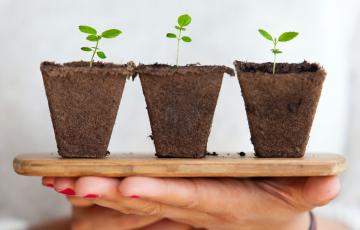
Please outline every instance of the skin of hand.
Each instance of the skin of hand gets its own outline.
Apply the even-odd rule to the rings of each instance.
[[[340,190],[340,183],[337,177],[331,176],[329,177],[285,178],[267,178],[245,179],[216,178],[212,179],[206,178],[193,178],[189,179],[179,178],[161,178],[139,177],[115,178],[90,177],[72,178],[43,178],[43,184],[49,186],[53,185],[56,191],[67,195],[74,205],[87,207],[91,205],[95,205],[114,210],[126,215],[133,215],[137,218],[143,217],[144,225],[136,228],[147,226],[165,219],[197,228],[203,228],[211,230],[230,230],[234,229],[251,230],[274,229],[280,230],[284,229],[299,230],[309,229],[309,218],[308,211],[316,207],[325,205],[337,196]]]
[[[71,222],[71,230],[94,230],[98,229],[107,230],[130,230],[134,229],[141,230],[157,230],[161,229],[176,230],[191,230],[192,228],[188,225],[171,221],[167,219],[160,219],[159,217],[149,216],[143,217],[145,216],[129,215],[123,214],[116,210],[110,209],[95,205],[84,207],[73,207],[73,216]]]

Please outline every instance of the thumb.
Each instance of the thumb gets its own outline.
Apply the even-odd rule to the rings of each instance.
[[[328,203],[332,200],[335,199],[340,192],[341,185],[339,180],[338,177],[334,176],[328,176],[324,177],[310,177],[306,182],[303,188],[303,197],[307,202],[315,207],[322,206]]]

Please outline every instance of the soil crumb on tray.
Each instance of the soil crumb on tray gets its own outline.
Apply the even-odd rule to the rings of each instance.
[[[214,156],[218,156],[219,154],[215,152],[207,152],[207,155]]]

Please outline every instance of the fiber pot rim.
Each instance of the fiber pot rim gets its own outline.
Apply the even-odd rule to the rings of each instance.
[[[278,77],[287,76],[294,75],[292,76],[311,75],[320,75],[325,76],[326,72],[322,65],[318,63],[312,63],[305,61],[298,63],[277,63],[277,67],[282,66],[288,67],[284,70],[280,68],[280,73],[278,72],[273,75],[272,70],[273,62],[258,63],[250,62],[246,62],[235,60],[234,65],[238,74],[238,75],[245,74],[251,74],[266,77],[264,76],[271,77]],[[279,72],[279,68],[278,69]]]
[[[125,64],[116,64],[109,62],[94,62],[91,68],[89,66],[89,62],[81,61],[76,61],[63,63],[59,63],[47,61],[43,61],[40,66],[41,71],[54,71],[54,70],[66,73],[69,72],[83,73],[96,72],[104,74],[104,73],[109,72],[113,73],[115,71],[127,77],[134,76],[136,65],[131,61]]]
[[[221,76],[222,77],[224,73],[226,73],[231,76],[235,76],[235,72],[232,68],[222,65],[206,65],[194,64],[190,64],[183,66],[177,66],[173,65],[156,63],[154,64],[141,64],[141,63],[137,66],[135,71],[137,75],[144,74],[150,74],[154,75],[155,72],[157,76],[168,76],[178,74],[182,75],[193,74],[202,74],[218,72]]]

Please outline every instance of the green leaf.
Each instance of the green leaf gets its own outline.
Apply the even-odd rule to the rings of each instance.
[[[183,36],[181,39],[185,42],[190,42],[193,40],[191,38],[187,36]]]
[[[180,27],[184,27],[190,24],[192,19],[191,18],[188,14],[185,14],[178,17],[178,23]]]
[[[123,32],[117,29],[110,29],[105,31],[101,34],[102,37],[107,38],[114,38],[118,36]]]
[[[79,29],[80,31],[84,33],[95,35],[97,34],[97,33],[96,29],[93,28],[89,26],[81,25],[80,24]]]
[[[266,31],[262,29],[259,29],[258,32],[265,38],[271,41],[273,41],[273,39],[271,35]]]
[[[175,34],[171,33],[167,33],[166,36],[166,37],[171,38],[176,38],[177,36]]]
[[[92,51],[92,48],[88,47],[81,47],[82,52],[83,51],[87,51],[86,52]]]
[[[277,49],[271,49],[272,53],[276,54],[280,54],[283,52],[281,50]]]
[[[186,31],[186,28],[178,27],[180,26],[175,26],[175,28],[182,31]]]
[[[286,42],[291,40],[298,36],[299,33],[297,32],[286,32],[282,34],[281,34],[278,40],[280,42]]]
[[[102,59],[105,59],[106,57],[105,53],[101,51],[99,51],[98,53],[97,51],[97,56]]]
[[[89,37],[88,35],[86,39],[90,41],[98,41],[102,38],[100,36],[94,35],[89,35]]]

